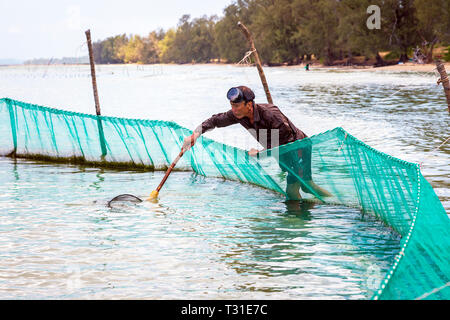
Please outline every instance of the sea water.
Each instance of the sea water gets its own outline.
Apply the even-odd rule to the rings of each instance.
[[[174,172],[163,187],[158,202],[118,203],[111,209],[105,204],[118,194],[129,193],[144,198],[160,183],[164,172],[113,171],[95,168],[0,158],[0,256],[0,298],[74,299],[78,298],[217,299],[368,299],[378,287],[400,246],[400,237],[381,223],[353,208],[286,201],[281,195],[246,184],[202,177],[186,172]],[[274,101],[295,124],[310,136],[340,126],[376,149],[408,161],[421,163],[424,176],[430,182],[446,209],[450,208],[449,179],[449,144],[441,145],[448,136],[448,116],[441,88],[436,86],[434,73],[402,73],[322,69],[305,72],[303,68],[265,68]],[[213,113],[224,112],[229,108],[225,95],[229,87],[244,84],[255,89],[257,103],[266,100],[255,68],[226,65],[200,65],[102,66],[96,67],[102,115],[147,119],[172,120],[192,130]],[[0,68],[0,96],[67,110],[93,114],[95,109],[88,66],[16,66]],[[243,148],[260,147],[242,127],[232,126],[205,134],[218,141]]]
[[[288,202],[279,194],[246,184],[202,177],[189,172],[174,172],[165,184],[157,202],[116,203],[107,208],[107,202],[116,195],[126,193],[145,199],[162,178],[163,172],[110,171],[102,169],[0,158],[0,206],[1,210],[0,239],[0,299],[129,299],[368,299],[375,292],[399,249],[399,236],[378,221],[356,209],[340,206],[328,206],[296,201]]]

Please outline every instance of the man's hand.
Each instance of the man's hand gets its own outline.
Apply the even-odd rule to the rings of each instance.
[[[248,154],[251,156],[255,156],[257,155],[259,151],[256,149],[252,148],[252,150],[251,148],[249,152],[248,150]]]
[[[190,136],[186,137],[184,140],[182,149],[186,151],[190,149],[195,143],[197,139],[200,135],[200,134],[195,132]]]

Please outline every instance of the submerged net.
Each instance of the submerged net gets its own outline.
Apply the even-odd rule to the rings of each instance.
[[[302,182],[302,176],[283,165],[287,154],[310,148],[312,161],[312,177],[315,183],[332,193],[332,197],[324,197],[305,186],[301,197],[311,200],[357,207],[365,213],[374,215],[402,236],[401,247],[373,299],[450,299],[450,222],[442,205],[430,185],[421,174],[419,166],[393,157],[378,151],[363,143],[341,128],[335,129],[264,152],[258,158],[249,156],[245,150],[219,143],[202,136],[177,164],[177,170],[192,170],[204,176],[217,177],[249,183],[285,194],[287,174],[290,174]],[[172,122],[143,120],[87,115],[34,105],[4,98],[0,100],[0,155],[89,164],[101,166],[122,166],[130,168],[166,169],[179,153],[184,138],[193,132]]]

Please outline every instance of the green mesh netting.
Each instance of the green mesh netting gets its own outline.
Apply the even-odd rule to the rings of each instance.
[[[311,146],[312,172],[314,182],[332,193],[333,197],[323,198],[314,192],[306,193],[302,191],[302,198],[359,207],[363,212],[373,214],[400,234],[402,238],[401,249],[373,298],[378,299],[450,299],[450,222],[442,205],[430,185],[421,174],[419,166],[393,157],[378,151],[360,141],[341,128],[335,129],[264,152],[257,158],[248,156],[245,150],[219,143],[201,136],[194,147],[184,155],[177,165],[178,169],[195,171],[201,175],[219,177],[253,184],[285,194],[287,173],[281,170],[283,155]],[[5,98],[0,100],[0,155],[13,155],[21,157],[102,165],[166,169],[178,154],[184,138],[193,132],[172,122],[129,119],[81,114],[34,105]],[[302,180],[295,172],[291,172],[297,179]]]

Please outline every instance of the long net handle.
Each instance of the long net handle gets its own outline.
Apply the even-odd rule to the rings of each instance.
[[[166,173],[161,182],[157,188],[156,190],[158,193],[166,181],[171,172],[176,165],[177,163],[183,155],[185,151],[186,150],[182,149],[176,158],[172,163],[166,172]]]

